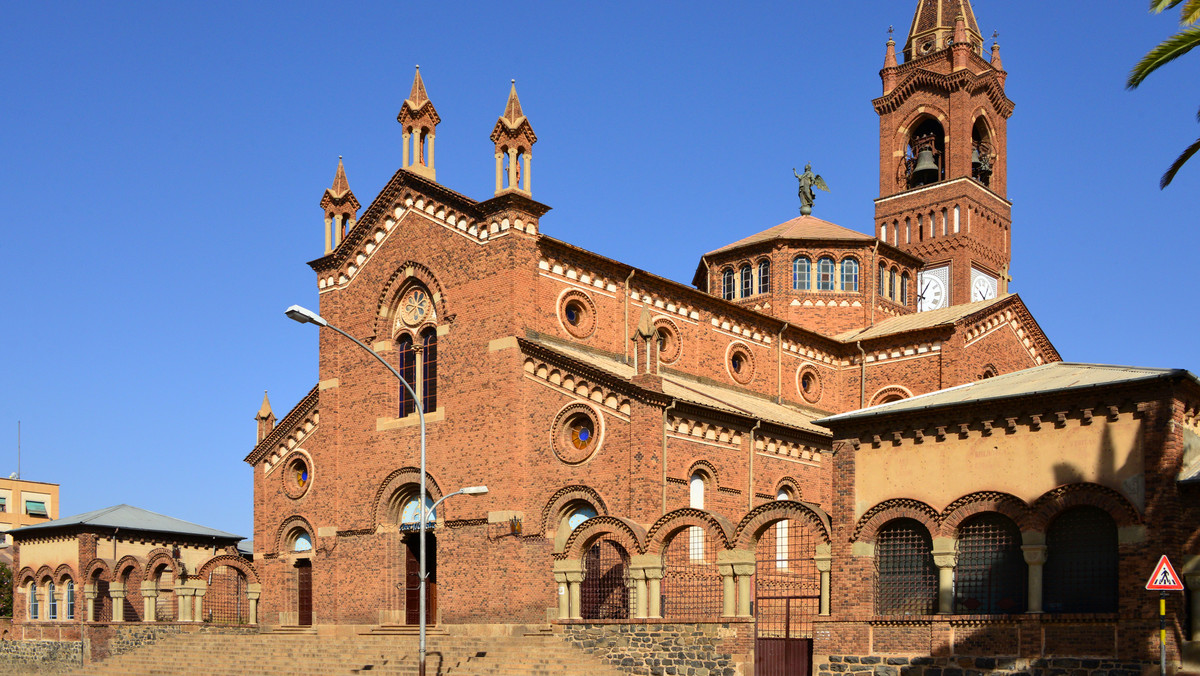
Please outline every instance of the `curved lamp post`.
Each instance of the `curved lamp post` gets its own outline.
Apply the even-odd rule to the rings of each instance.
[[[420,424],[420,473],[418,502],[423,506],[427,494],[426,479],[426,426],[423,405],[413,388],[395,368],[369,347],[343,330],[331,324],[317,313],[297,305],[292,305],[284,312],[288,317],[300,323],[309,323],[335,331],[353,342],[374,357],[394,375],[413,398]],[[432,512],[432,508],[427,512],[423,507],[420,511],[419,530],[419,675],[426,676],[426,602],[427,598],[426,577],[426,548],[427,516]],[[470,487],[443,497],[439,503],[452,495],[462,494],[479,494],[488,492],[486,487]]]

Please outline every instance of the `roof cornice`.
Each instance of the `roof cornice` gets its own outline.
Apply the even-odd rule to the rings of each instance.
[[[254,466],[273,447],[289,434],[292,428],[317,407],[319,400],[319,385],[313,387],[307,395],[298,402],[284,418],[277,423],[272,432],[255,445],[251,452],[244,458],[244,462]]]

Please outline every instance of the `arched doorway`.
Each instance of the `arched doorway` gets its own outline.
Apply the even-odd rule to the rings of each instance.
[[[402,540],[405,557],[405,625],[419,625],[420,583],[419,533],[407,533]],[[427,573],[426,596],[426,618],[428,624],[437,624],[437,548],[435,535],[427,530],[426,535],[426,569]]]
[[[310,559],[306,558],[296,559],[295,566],[297,577],[297,624],[301,626],[312,626],[312,564]]]
[[[629,576],[629,555],[623,546],[614,540],[605,538],[597,541],[588,550],[583,560],[584,576],[581,586],[581,606],[580,611],[582,619],[628,619],[630,615]]]
[[[754,614],[756,627],[755,676],[787,676],[810,673],[812,658],[812,620],[818,615],[820,602],[820,574],[815,564],[816,538],[810,526],[802,520],[793,519],[777,522],[763,531],[755,547]]]

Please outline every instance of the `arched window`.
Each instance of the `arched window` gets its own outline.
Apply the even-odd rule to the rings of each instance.
[[[292,544],[291,550],[294,552],[307,552],[312,550],[312,542],[311,537],[306,531],[300,531],[295,534]]]
[[[841,262],[841,290],[844,292],[857,292],[859,284],[859,264],[857,260],[852,258],[847,258]]]
[[[597,516],[597,511],[592,505],[582,502],[572,506],[568,511],[566,520],[568,531],[572,531],[584,522],[591,518]]]
[[[71,620],[75,619],[75,590],[73,580],[68,579],[66,585],[66,619]]]
[[[696,472],[691,475],[689,482],[689,507],[696,509],[704,509],[705,478],[700,472]],[[690,558],[694,560],[702,560],[704,556],[704,530],[693,525],[690,529],[690,542],[689,546]]]
[[[888,240],[888,226],[886,222],[881,224],[880,231],[880,239],[886,243]]]
[[[1047,531],[1047,545],[1046,562],[1043,569],[1044,611],[1054,613],[1110,613],[1118,611],[1118,550],[1117,527],[1113,518],[1104,510],[1088,506],[1070,508],[1056,517]]]
[[[881,263],[878,272],[878,283],[877,292],[880,297],[884,297],[888,294],[886,288],[887,270],[886,265]]]
[[[58,619],[58,606],[57,599],[55,595],[56,590],[56,586],[54,582],[50,581],[47,586],[48,594],[49,620],[54,620]]]
[[[752,271],[750,265],[744,265],[740,271],[740,297],[745,298],[753,295],[753,286]]]
[[[797,257],[793,262],[793,288],[796,290],[808,291],[811,287],[811,261],[805,257]]]
[[[926,615],[936,612],[938,586],[938,573],[932,555],[932,541],[927,529],[915,519],[901,518],[889,522],[880,529],[876,539],[876,613],[880,615]]]
[[[1018,528],[1011,520],[1001,514],[988,512],[972,517],[960,525],[955,574],[955,612],[970,614],[1007,614],[1024,612],[1026,605],[1027,566],[1021,548],[1021,536]]]
[[[725,269],[722,273],[722,298],[726,300],[733,300],[735,296],[735,292],[734,273],[732,269]]]
[[[822,291],[832,291],[834,288],[834,263],[832,258],[826,257],[818,259],[817,266],[817,290]]]
[[[407,498],[403,500],[399,514],[399,521],[401,525],[410,524],[419,524],[421,512],[415,489]],[[436,511],[431,511],[435,502],[431,496],[427,494],[424,501],[424,505],[427,515],[427,523],[432,523],[436,521]]]
[[[416,356],[412,336],[404,333],[399,339],[398,348],[399,361],[398,370],[403,378],[415,390],[417,386],[416,379]],[[413,397],[403,385],[399,385],[400,389],[400,396],[399,417],[402,418],[415,413],[415,401]]]
[[[764,260],[759,262],[758,267],[758,293],[763,294],[770,293],[770,265],[769,261]]]
[[[423,348],[421,353],[422,371],[420,394],[422,399],[422,409],[427,413],[436,411],[437,407],[437,332],[435,327],[429,327],[422,331],[421,335]]]
[[[910,278],[908,273],[904,272],[901,276],[900,281],[899,303],[907,305],[908,291]]]
[[[907,244],[911,242],[911,219],[906,217],[905,224],[905,243]]]
[[[29,586],[28,599],[29,597],[29,620],[35,620],[39,619],[39,604],[37,586],[35,582],[31,582]]]
[[[786,520],[778,522],[775,526],[776,544],[776,570],[784,570],[788,568],[788,556],[789,522]],[[777,500],[788,500],[792,499],[789,490],[785,487],[781,487],[777,493]]]
[[[889,296],[893,301],[897,300],[898,285],[897,284],[897,270],[893,267],[889,273]]]

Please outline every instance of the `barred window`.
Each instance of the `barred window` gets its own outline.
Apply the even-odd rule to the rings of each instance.
[[[727,269],[722,272],[722,297],[726,300],[733,300],[735,296],[734,273],[732,269]]]
[[[1009,518],[997,513],[984,513],[970,518],[960,526],[957,547],[957,564],[955,572],[955,612],[970,614],[1003,614],[1024,612],[1026,605],[1027,566],[1021,548],[1021,536],[1018,528]]]
[[[770,265],[769,261],[764,260],[759,262],[758,267],[758,293],[763,294],[770,292]]]
[[[75,619],[75,592],[73,580],[68,579],[66,589],[66,617],[69,621]]]
[[[902,304],[907,304],[908,294],[908,288],[910,279],[909,274],[906,272],[902,274],[900,281],[900,289],[898,301]]]
[[[811,288],[811,261],[807,258],[803,257],[799,257],[793,260],[793,289],[806,291]]]
[[[832,258],[825,257],[818,260],[817,267],[817,290],[822,291],[832,291],[834,288],[834,263]]]
[[[52,581],[47,585],[48,593],[49,619],[54,620],[58,619],[58,602],[56,596],[56,584]]]
[[[421,392],[422,404],[422,410],[427,413],[436,411],[437,407],[437,330],[431,327],[424,330],[421,335],[423,348],[421,353],[422,369]]]
[[[29,620],[35,620],[39,619],[39,601],[36,583],[30,583],[29,590]]]
[[[753,295],[753,287],[752,270],[749,265],[744,265],[740,271],[740,281],[741,293],[740,297],[745,298]]]
[[[1118,550],[1117,527],[1113,518],[1104,510],[1094,507],[1083,506],[1068,509],[1056,517],[1047,531],[1047,556],[1043,571],[1044,610],[1053,613],[1109,613],[1118,611]]]
[[[938,587],[938,573],[932,555],[932,541],[927,529],[915,519],[902,518],[890,521],[881,528],[876,540],[876,570],[877,574],[876,613],[882,615],[920,615],[931,614],[936,611]]]
[[[857,292],[859,284],[859,264],[857,259],[849,258],[842,261],[841,266],[841,290],[844,292]]]
[[[897,282],[897,270],[893,267],[889,273],[889,296],[893,301],[897,300],[897,295],[899,290]]]

